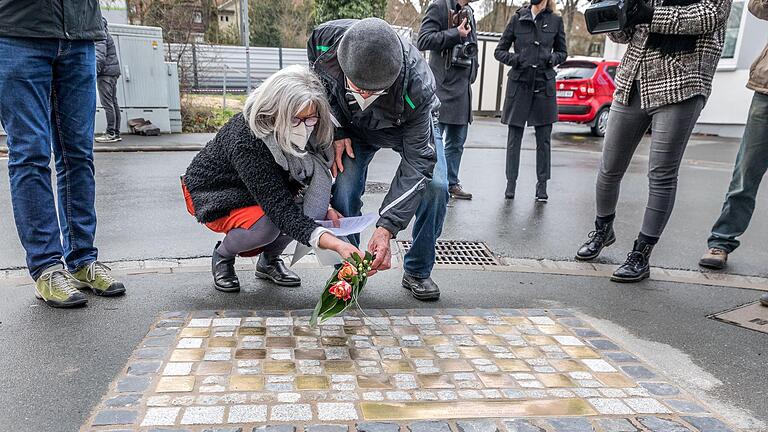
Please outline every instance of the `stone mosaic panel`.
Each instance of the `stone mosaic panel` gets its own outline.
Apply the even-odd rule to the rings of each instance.
[[[657,372],[565,310],[474,309],[470,310],[419,309],[415,310],[371,310],[366,317],[360,314],[334,318],[315,328],[308,327],[309,311],[212,311],[167,313],[152,327],[83,430],[148,430],[213,431],[292,430],[337,431],[347,430],[476,431],[596,431],[728,431],[732,428]]]

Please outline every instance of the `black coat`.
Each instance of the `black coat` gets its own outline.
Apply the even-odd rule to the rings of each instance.
[[[116,50],[115,44],[113,39],[109,32],[106,19],[103,22],[106,39],[96,42],[96,52],[97,76],[110,76],[119,77],[121,74],[121,70],[118,56]]]
[[[471,24],[472,31],[467,38],[461,38],[456,27],[450,28],[448,20],[448,6],[445,0],[434,0],[428,8],[422,21],[418,38],[418,49],[422,51],[430,50],[429,65],[435,77],[437,89],[436,93],[441,103],[439,114],[439,121],[448,124],[465,125],[472,122],[472,97],[471,84],[475,81],[479,64],[477,58],[473,59],[471,67],[461,67],[449,66],[453,47],[466,41],[477,42],[476,23],[473,15]],[[447,0],[452,4],[456,4],[456,0]]]
[[[0,0],[0,36],[34,38],[49,38],[75,40],[101,40],[105,38],[105,34],[102,24],[102,17],[98,0]]]
[[[555,66],[566,60],[567,48],[562,17],[546,9],[536,16],[535,23],[529,6],[519,9],[509,22],[495,50],[495,58],[502,63],[511,67],[508,76],[507,91],[502,116],[502,123],[514,126],[522,127],[527,123],[532,126],[551,124],[558,120],[555,84]],[[514,45],[514,52],[509,51]]]
[[[187,169],[184,180],[191,196],[195,211],[195,216],[200,223],[207,223],[228,215],[231,210],[250,206],[259,205],[281,232],[302,243],[308,245],[312,233],[318,225],[310,218],[304,215],[302,208],[296,203],[294,197],[300,186],[291,180],[287,171],[280,167],[263,141],[254,137],[243,115],[237,114],[221,128],[214,138],[195,156]]]

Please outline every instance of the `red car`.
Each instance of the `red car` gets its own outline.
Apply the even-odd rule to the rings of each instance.
[[[610,105],[611,105],[615,88],[614,78],[620,62],[588,57],[572,57],[557,67],[556,87],[559,121],[589,124],[593,135],[603,137],[605,133]]]

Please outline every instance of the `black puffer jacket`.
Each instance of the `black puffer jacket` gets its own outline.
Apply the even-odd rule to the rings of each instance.
[[[101,40],[105,38],[105,34],[102,24],[102,17],[98,0],[0,0],[0,36],[35,38],[47,38],[77,40]]]
[[[290,180],[288,173],[279,166],[264,142],[254,137],[243,115],[237,114],[226,125],[222,127],[216,135],[194,158],[187,169],[184,180],[193,201],[197,220],[201,223],[207,223],[228,215],[231,210],[256,205],[261,206],[265,213],[281,232],[302,243],[308,245],[312,233],[318,225],[311,219],[305,215],[294,199],[295,192],[301,187]]]
[[[97,41],[96,44],[96,50],[97,76],[110,76],[119,77],[121,74],[121,69],[114,41],[109,32],[107,20],[103,18],[103,25],[106,36],[105,40]]]

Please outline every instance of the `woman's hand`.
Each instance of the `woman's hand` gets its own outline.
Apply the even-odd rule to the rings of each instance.
[[[339,213],[339,212],[332,208],[329,208],[326,215],[326,220],[328,220],[332,221],[333,225],[336,229],[340,227],[340,221],[344,216]]]
[[[344,259],[350,258],[353,254],[357,253],[361,257],[365,256],[358,248],[351,244],[339,239],[329,232],[327,232],[322,234],[317,245],[323,249],[332,250],[336,252]]]

